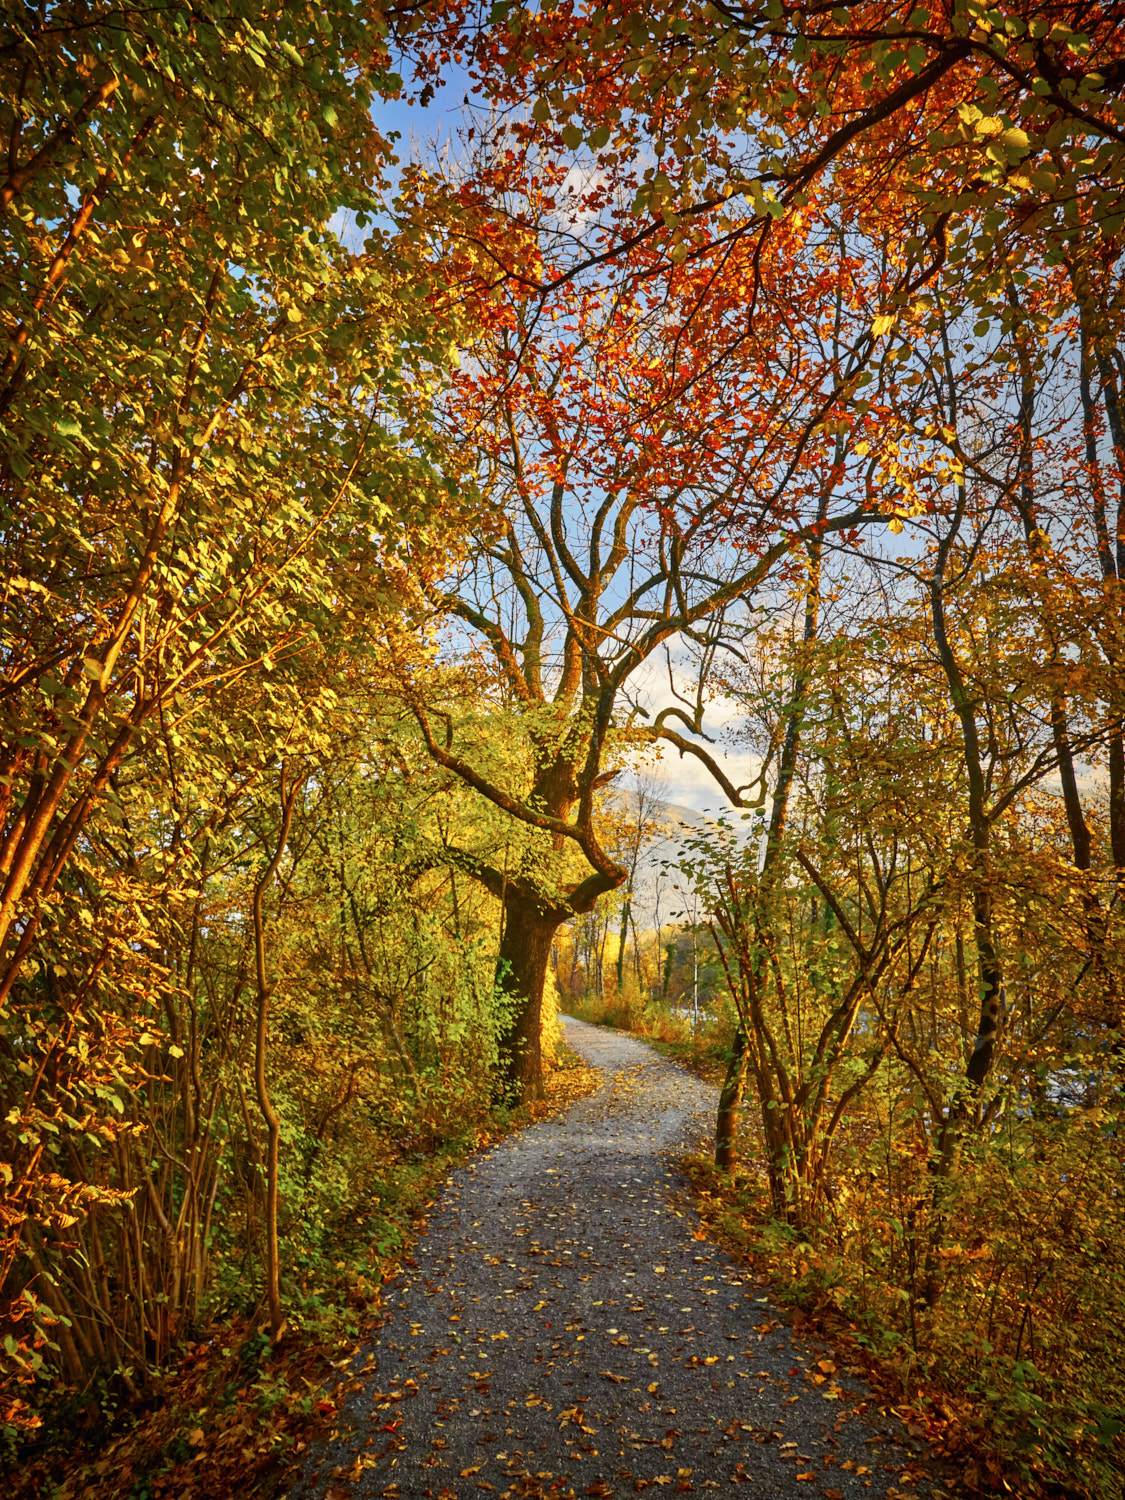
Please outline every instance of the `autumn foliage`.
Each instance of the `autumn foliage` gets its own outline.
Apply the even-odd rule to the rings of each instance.
[[[709,1038],[726,1068],[717,1121],[716,1213],[864,1349],[975,1464],[984,1454],[1033,1495],[1058,1484],[1107,1500],[1123,1460],[1117,1367],[1125,1296],[1120,1136],[1125,855],[1125,367],[1121,257],[1125,212],[1125,19],[1117,5],[674,3],[193,6],[192,13],[45,3],[4,19],[0,408],[0,693],[0,1412],[12,1455],[78,1413],[93,1433],[121,1400],[154,1405],[183,1349],[190,1386],[207,1329],[229,1329],[270,1410],[300,1406],[269,1362],[352,1331],[435,1168],[544,1090],[561,954],[634,1022],[676,1034],[665,1010],[679,942],[709,965]],[[661,758],[708,772],[720,814],[670,855],[683,909],[639,930],[642,818],[627,838],[618,787]],[[449,82],[472,93],[455,152],[401,163],[379,113],[394,98],[421,108]]]

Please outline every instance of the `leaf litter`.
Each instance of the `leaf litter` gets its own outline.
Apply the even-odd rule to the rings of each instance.
[[[659,1488],[678,1494],[748,1485],[756,1496],[823,1495],[825,1500],[944,1500],[956,1491],[943,1465],[926,1462],[909,1433],[886,1419],[875,1428],[864,1410],[869,1393],[819,1348],[793,1337],[752,1273],[707,1241],[671,1161],[706,1139],[717,1091],[632,1038],[567,1019],[567,1042],[605,1075],[597,1092],[478,1156],[451,1176],[373,1344],[358,1353],[339,1394],[337,1424],[329,1440],[315,1445],[288,1489],[289,1500],[459,1500],[468,1496],[625,1496]]]

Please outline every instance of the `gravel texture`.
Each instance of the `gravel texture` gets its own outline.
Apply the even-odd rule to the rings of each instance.
[[[702,1236],[671,1159],[704,1140],[712,1128],[716,1091],[628,1036],[566,1020],[567,1041],[607,1075],[599,1091],[556,1118],[531,1126],[453,1174],[402,1277],[387,1293],[388,1319],[373,1342],[360,1350],[338,1394],[339,1420],[332,1440],[311,1453],[292,1500],[342,1500],[346,1497],[623,1496],[644,1492],[736,1491],[743,1496],[939,1500],[950,1491],[932,1465],[921,1466],[917,1441],[901,1430],[858,1415],[864,1388],[836,1370],[825,1350],[790,1335],[762,1285]]]

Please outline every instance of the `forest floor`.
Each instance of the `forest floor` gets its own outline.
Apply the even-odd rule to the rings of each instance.
[[[708,1241],[674,1159],[700,1145],[711,1127],[717,1090],[628,1036],[567,1019],[567,1043],[606,1075],[598,1092],[477,1157],[449,1178],[372,1342],[359,1350],[336,1394],[339,1415],[331,1439],[313,1444],[289,1500],[463,1500],[470,1496],[623,1496],[654,1488],[677,1492],[734,1490],[763,1497],[821,1495],[826,1500],[941,1500],[957,1492],[947,1470],[896,1420],[884,1414],[856,1369],[840,1369],[826,1349],[794,1334],[754,1273]]]
[[[376,1326],[395,1297],[395,1281],[410,1254],[423,1217],[453,1167],[479,1148],[564,1110],[599,1087],[602,1075],[564,1047],[546,1078],[546,1098],[513,1111],[463,1122],[463,1130],[423,1155],[408,1138],[381,1163],[391,1193],[379,1206],[383,1234],[396,1240],[386,1252],[340,1240],[338,1261],[320,1268],[325,1280],[318,1293],[329,1314],[318,1320],[295,1319],[273,1345],[254,1315],[232,1313],[196,1330],[194,1337],[173,1350],[164,1370],[154,1371],[132,1402],[106,1382],[80,1393],[64,1391],[43,1409],[43,1426],[24,1447],[0,1452],[0,1494],[18,1500],[228,1500],[231,1495],[269,1497],[284,1494],[298,1455],[331,1428],[336,1405],[326,1395],[350,1363],[356,1347],[356,1329]]]

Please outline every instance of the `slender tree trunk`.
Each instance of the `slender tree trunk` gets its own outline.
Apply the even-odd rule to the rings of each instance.
[[[719,1170],[729,1174],[735,1165],[739,1116],[744,1086],[747,1056],[747,1036],[744,1026],[740,1024],[735,1033],[730,1060],[721,1092],[717,1114],[715,1163]]]
[[[807,652],[817,639],[822,550],[819,539],[810,544],[802,639],[806,654],[800,659],[794,677],[771,812],[759,888],[760,909],[765,925],[772,920],[772,898],[780,872],[781,849],[789,810],[790,797],[798,761],[804,713],[804,701],[811,679],[812,665]],[[731,1171],[735,1155],[739,1112],[745,1076],[746,1055],[749,1042],[746,1025],[755,1030],[754,1018],[746,1016],[735,1034],[733,1055],[720,1097],[716,1121],[715,1165],[721,1170]],[[766,1099],[759,1077],[758,1090],[767,1142],[771,1140]],[[748,950],[737,955],[740,967],[753,963]],[[771,1145],[771,1191],[778,1203]],[[821,499],[819,519],[826,517],[827,495]],[[695,962],[698,971],[698,956],[693,947]]]
[[[1085,446],[1099,561],[1105,590],[1115,613],[1121,609],[1120,587],[1125,580],[1125,427],[1114,360],[1104,325],[1104,311],[1079,264],[1071,264],[1070,271],[1081,316],[1082,363],[1080,369],[1080,393],[1083,410]],[[1107,740],[1110,848],[1119,886],[1125,886],[1125,738],[1120,723],[1125,695],[1112,692],[1107,705],[1111,719],[1117,720]],[[1111,514],[1098,451],[1094,379],[1098,380],[1117,471],[1117,502],[1115,519]]]
[[[623,997],[625,955],[627,946],[631,904],[631,890],[625,896],[622,911],[622,917],[619,938],[619,949],[616,968],[617,996],[619,1003]]]
[[[271,1336],[278,1337],[282,1324],[277,1230],[280,1120],[269,1096],[266,1074],[270,992],[267,981],[264,919],[262,908],[263,895],[277,873],[287,843],[300,781],[287,788],[283,770],[281,788],[282,822],[274,855],[254,889],[252,901],[252,917],[256,959],[257,1015],[254,1073],[257,1102],[267,1128],[266,1177],[266,1287]]]

